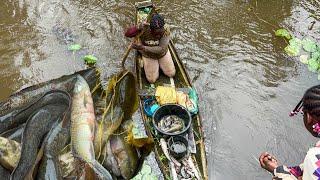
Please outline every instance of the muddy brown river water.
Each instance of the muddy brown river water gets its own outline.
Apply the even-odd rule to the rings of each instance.
[[[282,49],[287,45],[282,39],[274,36],[274,31],[279,27],[287,28],[297,37],[309,36],[320,43],[320,0],[208,0],[161,0],[156,2],[161,8],[167,23],[171,25],[172,37],[179,53],[200,96],[200,106],[205,128],[207,153],[210,179],[222,180],[271,179],[270,175],[259,167],[257,160],[260,153],[266,150],[276,155],[282,164],[295,165],[301,163],[308,148],[315,140],[304,128],[301,115],[290,119],[287,115],[294,107],[309,86],[320,84],[316,74],[309,72],[306,66],[300,63],[297,58],[289,58]],[[84,68],[80,55],[68,52],[67,47],[69,42],[52,29],[57,25],[66,28],[71,35],[71,40],[82,45],[86,49],[81,52],[93,54],[99,58],[98,66],[108,76],[118,71],[120,66],[120,60],[130,40],[123,36],[124,29],[133,22],[135,1],[110,0],[1,0],[0,8],[0,101],[19,89],[68,74]],[[315,21],[313,30],[307,29]]]

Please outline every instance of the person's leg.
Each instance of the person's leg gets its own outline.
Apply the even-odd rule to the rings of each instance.
[[[159,75],[159,64],[158,60],[153,59],[144,57],[142,55],[142,59],[144,63],[144,69],[147,79],[150,83],[153,83],[158,79]]]
[[[175,68],[171,55],[170,51],[168,50],[166,54],[166,55],[159,59],[159,63],[161,70],[162,68],[163,73],[169,77],[173,77],[174,76],[176,72]]]

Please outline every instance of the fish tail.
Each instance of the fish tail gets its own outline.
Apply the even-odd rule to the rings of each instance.
[[[97,160],[95,160],[90,163],[88,164],[90,164],[92,168],[98,176],[104,180],[111,180],[113,179],[109,171],[102,166]]]

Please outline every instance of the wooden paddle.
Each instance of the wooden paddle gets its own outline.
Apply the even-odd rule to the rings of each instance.
[[[125,53],[122,59],[121,64],[122,69],[125,69],[125,62],[132,48],[132,46],[140,37],[144,32],[144,30],[141,32],[136,36],[135,36],[133,40],[130,44],[125,52]]]

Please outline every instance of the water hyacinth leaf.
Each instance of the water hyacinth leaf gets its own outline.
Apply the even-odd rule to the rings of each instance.
[[[315,51],[317,52],[313,52],[311,56],[313,60],[314,59],[318,59],[319,62],[320,60],[319,61],[320,55],[320,51]]]
[[[284,37],[289,40],[291,39],[291,35],[290,34],[286,29],[278,29],[275,33],[275,35],[280,37]]]
[[[85,57],[84,55],[84,60],[86,64],[95,64],[97,61],[98,60],[97,57],[96,57],[92,55],[86,55]]]
[[[289,45],[285,48],[285,52],[290,56],[298,56],[301,48],[301,40],[297,38],[293,38],[289,41]]]
[[[317,59],[312,59],[312,58],[308,60],[308,69],[313,72],[317,72],[317,71],[319,67],[319,61],[318,63]]]
[[[298,56],[300,51],[300,47],[298,50],[298,48],[294,46],[289,45],[284,49],[286,53],[290,56]]]
[[[68,49],[70,51],[77,51],[81,49],[82,48],[80,44],[73,44],[69,46]]]
[[[299,59],[300,59],[300,63],[301,62],[304,64],[308,64],[308,55],[301,55]]]
[[[313,40],[306,38],[302,40],[303,49],[308,52],[313,52],[317,51],[317,46],[316,44]]]
[[[289,42],[289,43],[291,46],[295,46],[300,48],[302,44],[302,41],[298,38],[292,38]]]

